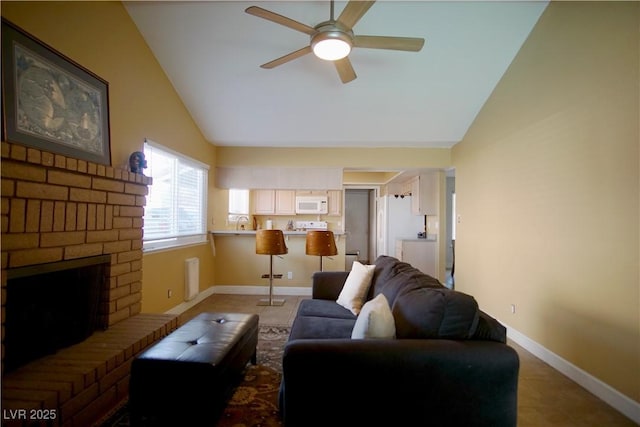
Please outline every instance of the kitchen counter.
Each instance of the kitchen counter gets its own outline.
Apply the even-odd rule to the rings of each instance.
[[[231,235],[244,236],[256,236],[256,230],[214,230],[209,232],[210,233],[215,236],[227,236]],[[295,236],[299,235],[302,236],[306,236],[307,232],[313,230],[282,230],[284,235],[286,236],[290,235]],[[335,236],[339,236],[344,234],[344,231],[326,230],[328,231],[332,231]]]
[[[215,238],[236,237],[244,237],[249,236],[255,238],[256,230],[213,230],[208,232],[211,234],[210,244],[214,257],[216,254],[216,247]],[[307,230],[282,230],[286,240],[290,237],[306,237]],[[345,233],[344,231],[334,231],[332,230],[337,241],[339,241]]]
[[[437,240],[427,239],[398,239],[396,242],[396,257],[400,260],[408,263],[417,268],[424,273],[436,278],[438,277],[438,266],[439,262],[437,246]]]

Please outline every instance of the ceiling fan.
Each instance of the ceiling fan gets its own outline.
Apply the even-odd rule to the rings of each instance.
[[[424,44],[424,38],[355,35],[352,29],[376,1],[370,1],[350,0],[336,20],[334,16],[334,0],[330,1],[330,19],[312,27],[289,18],[256,6],[248,7],[244,12],[265,19],[309,35],[311,40],[309,45],[260,66],[264,69],[271,69],[312,52],[321,59],[333,61],[341,81],[347,83],[355,79],[356,75],[348,56],[352,48],[369,48],[419,52]]]

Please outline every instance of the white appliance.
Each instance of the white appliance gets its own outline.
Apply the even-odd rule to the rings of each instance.
[[[328,223],[325,221],[295,221],[295,229],[303,231],[312,230],[328,230]]]
[[[328,214],[328,196],[296,196],[296,200],[295,207],[296,214]]]
[[[378,234],[377,238],[378,242],[378,254],[397,257],[395,242],[400,239],[415,239],[418,232],[424,231],[424,216],[413,215],[411,212],[411,197],[397,198],[392,195],[388,195],[379,199],[378,207]]]

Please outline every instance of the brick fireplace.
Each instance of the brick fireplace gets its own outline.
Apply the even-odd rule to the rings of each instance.
[[[3,362],[3,407],[21,409],[38,408],[56,410],[56,425],[82,425],[124,398],[128,391],[128,376],[131,359],[140,351],[177,327],[175,316],[141,314],[143,212],[151,177],[115,168],[9,143],[1,142],[1,203],[0,214],[2,285],[2,360],[5,356],[7,284],[12,272],[27,267],[101,256],[107,260],[103,275],[106,279],[99,300],[98,314],[102,328],[85,341],[5,375]]]
[[[145,201],[151,179],[143,175],[18,145],[2,142],[1,188],[2,202],[1,208],[2,282],[2,306],[5,307],[6,269],[107,254],[111,254],[111,264],[107,272],[108,286],[100,312],[106,324],[111,325],[140,312],[142,267],[142,225]]]

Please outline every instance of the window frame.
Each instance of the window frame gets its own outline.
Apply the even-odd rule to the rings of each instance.
[[[229,223],[236,222],[242,217],[248,217],[250,214],[250,189],[233,188],[228,190],[228,212],[227,217]],[[244,194],[243,199],[245,199],[246,205],[242,207],[246,208],[241,212],[240,211],[236,212],[232,212],[232,192],[240,192],[241,190]]]
[[[192,158],[156,142],[145,139],[143,152],[148,147],[161,151],[166,155],[171,156],[176,160],[185,164],[191,167],[198,168],[203,174],[201,183],[202,191],[200,195],[202,208],[201,211],[201,232],[193,234],[175,235],[168,235],[165,237],[157,237],[150,239],[145,239],[143,226],[143,251],[145,253],[202,244],[207,243],[207,209],[209,165]],[[170,198],[172,203],[171,209],[174,210],[180,206],[174,195]],[[149,198],[152,190],[151,188],[147,198],[144,215],[148,214],[149,208]],[[177,228],[177,223],[173,225]],[[147,158],[148,163],[151,160]]]

